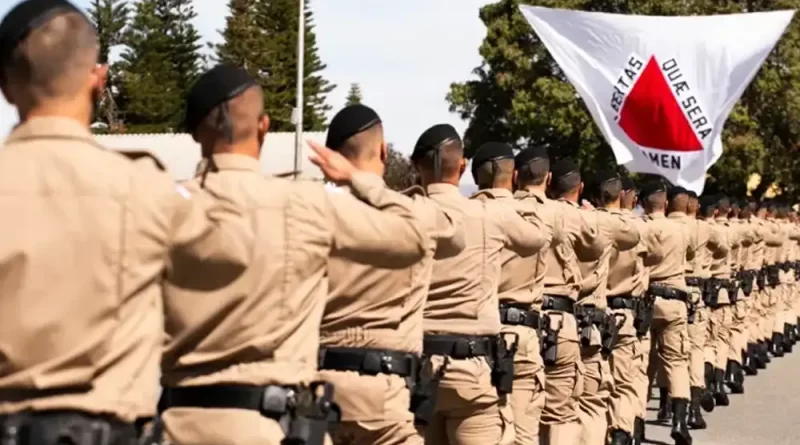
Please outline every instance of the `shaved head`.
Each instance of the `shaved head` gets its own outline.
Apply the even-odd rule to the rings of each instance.
[[[486,188],[497,187],[509,183],[513,180],[515,162],[513,158],[511,159],[503,159],[485,162],[478,167],[476,171],[477,177],[476,183],[482,188]]]
[[[227,111],[231,128],[232,144],[240,143],[256,136],[258,132],[261,119],[264,115],[264,98],[262,88],[258,85],[254,85],[232,99],[214,108],[200,123],[196,132],[200,139],[211,138],[218,139],[225,138],[223,112],[223,107],[227,107]]]
[[[98,60],[98,39],[94,28],[85,16],[77,12],[67,12],[53,17],[31,31],[25,40],[20,43],[2,69],[3,88],[8,98],[18,106],[34,106],[46,101],[72,98],[84,92],[90,75],[95,68]]]
[[[355,160],[363,162],[372,161],[380,157],[382,148],[384,144],[384,133],[382,124],[377,124],[364,131],[362,131],[346,139],[338,150],[342,155],[351,160]]]

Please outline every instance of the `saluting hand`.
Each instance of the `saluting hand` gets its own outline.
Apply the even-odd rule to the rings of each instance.
[[[593,210],[596,208],[587,200],[583,199],[580,206],[582,209],[589,210]]]
[[[339,153],[328,148],[321,144],[311,140],[306,141],[315,154],[309,157],[310,161],[321,169],[325,176],[331,181],[341,183],[345,183],[351,180],[355,167],[343,156]]]

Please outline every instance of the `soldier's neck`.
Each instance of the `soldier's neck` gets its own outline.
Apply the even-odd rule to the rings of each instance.
[[[238,143],[229,143],[225,141],[216,141],[211,152],[215,154],[233,154],[250,157],[256,159],[260,159],[260,146],[257,140],[253,140],[249,141],[245,141]]]
[[[55,117],[73,120],[84,126],[88,129],[91,125],[92,111],[87,108],[71,102],[55,101],[46,101],[26,109],[20,108],[19,110],[20,120],[24,122],[28,120],[38,118]]]

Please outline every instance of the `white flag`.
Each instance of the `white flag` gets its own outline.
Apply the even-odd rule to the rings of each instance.
[[[734,106],[792,19],[794,11],[784,11],[708,16],[644,16],[595,13],[527,6],[521,6],[522,12],[550,53],[581,96],[612,149],[618,163],[635,172],[659,174],[674,183],[702,194],[706,172],[723,153],[721,135],[724,124]]]

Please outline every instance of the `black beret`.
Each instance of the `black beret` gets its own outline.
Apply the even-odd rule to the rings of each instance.
[[[82,14],[81,10],[67,0],[27,0],[18,4],[7,13],[0,24],[0,64],[5,65],[19,44],[26,39],[30,32],[57,15],[70,12],[78,12]]]
[[[706,209],[716,207],[717,203],[717,201],[714,195],[703,195],[699,197],[699,202],[702,208]]]
[[[523,150],[518,153],[515,157],[515,168],[518,169],[525,165],[529,162],[536,159],[549,159],[547,148],[543,145],[537,145]]]
[[[688,196],[692,199],[698,200],[699,199],[698,195],[694,191],[688,190],[687,191]]]
[[[507,144],[500,142],[486,142],[477,151],[473,158],[472,163],[473,167],[481,165],[485,162],[493,160],[508,159],[514,158],[513,149]]]
[[[347,106],[338,112],[331,121],[328,130],[326,141],[326,146],[332,150],[336,150],[340,149],[346,140],[379,124],[382,122],[377,113],[370,107],[360,104],[356,104]]]
[[[454,141],[461,143],[461,139],[458,133],[452,125],[446,124],[438,124],[431,127],[421,134],[410,157],[412,161],[420,160],[424,155],[429,152],[438,149],[447,142]]]
[[[564,158],[557,161],[551,166],[552,180],[553,182],[557,182],[566,177],[572,174],[576,174],[580,172],[578,166],[575,162],[568,158]]]
[[[688,190],[681,186],[672,186],[674,187],[670,187],[667,191],[667,196],[670,201],[680,195],[687,195],[688,197]]]
[[[603,170],[594,175],[594,182],[598,185],[600,185],[613,180],[617,179],[621,179],[619,173],[609,170]]]
[[[227,64],[221,64],[201,75],[190,90],[187,97],[187,105],[184,123],[184,129],[190,133],[194,133],[202,120],[217,106],[239,95],[249,88],[258,83],[242,68]]]
[[[623,190],[627,191],[636,190],[636,186],[634,182],[629,176],[625,175],[621,177],[622,185]]]
[[[662,181],[658,180],[654,180],[647,183],[643,186],[640,192],[639,196],[640,200],[644,200],[653,194],[667,191],[667,187]]]

